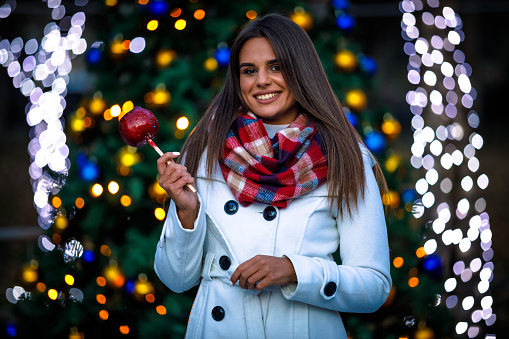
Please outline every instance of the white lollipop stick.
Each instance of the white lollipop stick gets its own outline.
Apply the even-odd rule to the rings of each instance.
[[[151,145],[160,156],[163,156],[164,154],[158,146],[152,140],[148,138],[147,141],[147,143]],[[196,189],[190,184],[185,185],[188,187],[191,192],[196,193]],[[170,160],[166,163],[170,164],[169,163],[173,162],[173,160]]]

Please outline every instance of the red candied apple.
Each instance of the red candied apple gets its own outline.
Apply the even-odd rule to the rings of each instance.
[[[140,147],[147,143],[147,139],[153,139],[157,135],[159,127],[158,121],[152,112],[146,109],[137,106],[128,112],[120,119],[119,130],[122,139],[129,145],[135,147]]]

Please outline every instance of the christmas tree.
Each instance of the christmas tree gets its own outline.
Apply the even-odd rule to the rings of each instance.
[[[435,258],[427,255],[422,247],[429,228],[411,216],[416,196],[407,162],[409,157],[394,151],[401,126],[389,108],[371,103],[368,99],[376,87],[377,62],[363,53],[363,46],[355,39],[356,23],[349,11],[350,2],[338,0],[328,3],[281,1],[276,4],[263,0],[254,2],[221,0],[214,2],[149,0],[128,3],[106,0],[102,9],[106,14],[96,28],[99,36],[96,42],[89,41],[85,56],[89,72],[95,75],[94,91],[85,94],[78,106],[65,108],[66,131],[71,167],[65,175],[51,169],[47,172],[61,184],[49,193],[51,225],[39,241],[39,248],[29,263],[21,269],[19,285],[10,291],[13,313],[7,325],[7,334],[13,337],[110,337],[168,338],[183,337],[195,290],[180,294],[171,293],[159,280],[153,269],[154,252],[166,214],[164,207],[165,193],[158,184],[155,162],[159,155],[148,147],[134,148],[125,144],[118,134],[119,119],[136,105],[150,109],[159,120],[159,132],[155,140],[163,151],[178,151],[222,83],[229,58],[229,44],[247,21],[271,12],[287,15],[309,33],[321,58],[329,79],[349,118],[384,169],[389,189],[383,200],[389,208],[387,215],[394,283],[390,296],[381,310],[369,315],[344,314],[345,324],[352,338],[396,338],[415,335],[424,338],[446,335],[452,331],[447,322],[447,310],[441,301],[442,279],[441,265],[426,265]],[[31,326],[22,326],[29,320]]]

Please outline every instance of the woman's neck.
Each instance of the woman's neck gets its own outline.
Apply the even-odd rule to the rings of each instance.
[[[289,126],[291,124],[275,125],[264,123],[264,126],[266,130],[269,137],[270,138],[272,139],[275,135],[276,133],[285,128]]]

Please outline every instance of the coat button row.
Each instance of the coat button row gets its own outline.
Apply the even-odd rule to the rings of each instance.
[[[329,297],[335,294],[337,289],[337,287],[336,283],[332,282],[329,282],[325,285],[324,290],[324,294],[328,297]]]
[[[231,215],[236,214],[239,209],[239,204],[234,200],[230,200],[226,202],[224,206],[224,210],[226,214]],[[271,221],[275,219],[277,215],[277,211],[275,207],[271,206],[268,206],[264,209],[263,214],[263,218],[268,221]]]
[[[227,270],[228,270],[231,265],[231,261],[229,257],[227,256],[221,256],[219,260],[219,264],[221,268],[222,269],[226,271]]]
[[[275,207],[271,206],[267,206],[264,210],[263,213],[264,220],[271,221],[275,219],[277,215],[277,211]]]
[[[224,206],[224,210],[228,215],[232,215],[236,213],[237,212],[239,207],[238,203],[234,200],[230,200],[226,202]]]
[[[212,317],[215,321],[220,321],[224,318],[225,314],[225,313],[224,309],[220,306],[217,306],[213,308],[211,313]]]

